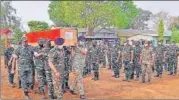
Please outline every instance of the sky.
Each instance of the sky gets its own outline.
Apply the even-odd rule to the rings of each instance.
[[[17,16],[18,16],[22,19],[22,23],[26,31],[29,31],[29,29],[27,25],[27,22],[33,20],[45,21],[46,22],[50,25],[54,24],[53,23],[49,18],[48,11],[48,6],[50,2],[51,1],[12,1],[12,5],[16,10],[17,8]],[[179,16],[179,1],[135,1],[136,6],[145,10],[148,10],[155,14],[161,11],[167,12],[172,16]]]

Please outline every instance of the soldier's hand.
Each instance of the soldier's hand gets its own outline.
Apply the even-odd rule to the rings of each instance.
[[[59,72],[56,72],[55,75],[57,78],[61,75],[60,74]]]
[[[7,65],[5,65],[5,70],[7,67]]]
[[[130,61],[131,64],[134,62]]]
[[[14,74],[15,74],[15,70],[11,70],[11,73]]]

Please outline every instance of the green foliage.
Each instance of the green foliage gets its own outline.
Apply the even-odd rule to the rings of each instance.
[[[163,42],[164,36],[164,26],[163,21],[164,20],[160,19],[159,27],[158,31],[159,33],[159,40],[162,40]]]
[[[39,21],[29,21],[28,24],[29,27],[31,32],[44,30],[48,30],[49,29],[49,25],[45,22]]]
[[[179,30],[177,28],[173,28],[172,30],[171,41],[176,41],[174,42],[179,43]]]
[[[51,1],[50,5],[49,6],[49,13],[50,19],[57,25],[55,26],[65,27],[74,26],[78,28],[85,27],[87,27],[89,32],[90,30],[92,31],[97,27],[103,27],[103,28],[112,26],[115,27],[124,28],[128,26],[136,16],[138,14],[138,10],[132,1],[88,1]],[[91,34],[90,34],[88,35],[93,35]]]
[[[23,36],[24,34],[25,33],[20,30],[16,30],[16,32],[17,33],[13,34],[13,40],[15,44],[17,44]]]

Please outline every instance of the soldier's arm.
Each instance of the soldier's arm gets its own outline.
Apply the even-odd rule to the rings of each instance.
[[[86,56],[87,52],[81,48],[77,46],[77,47],[84,56],[85,54]]]
[[[7,63],[8,65],[7,58],[7,48],[4,53],[4,63],[6,69],[7,67]]]
[[[57,71],[53,63],[52,64],[53,55],[54,57],[53,53],[55,52],[51,51],[50,51],[48,56],[49,56],[48,62],[50,67],[54,73],[57,73]]]

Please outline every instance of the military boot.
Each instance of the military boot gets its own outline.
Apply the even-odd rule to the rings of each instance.
[[[25,99],[30,99],[30,98],[27,91],[24,91]]]
[[[80,99],[87,99],[85,95],[80,95]]]
[[[158,74],[153,77],[159,77],[159,74]]]
[[[173,72],[171,72],[167,75],[173,75]]]

